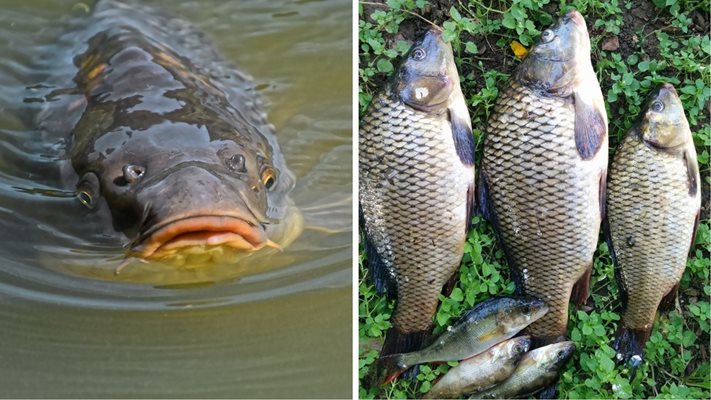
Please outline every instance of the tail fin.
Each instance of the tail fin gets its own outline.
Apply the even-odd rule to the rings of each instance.
[[[644,347],[650,336],[652,328],[646,329],[635,329],[626,327],[623,323],[618,328],[615,339],[611,345],[617,352],[617,360],[620,362],[628,363],[630,368],[630,375],[629,379],[633,380],[637,368],[643,359]]]
[[[380,354],[380,358],[377,363],[377,368],[376,379],[378,384],[384,384],[392,381],[412,366],[404,363],[402,357],[403,353],[407,353],[421,349],[426,343],[430,336],[430,330],[421,331],[412,333],[403,333],[393,327],[388,332]]]

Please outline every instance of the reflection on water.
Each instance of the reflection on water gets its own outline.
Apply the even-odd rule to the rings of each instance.
[[[0,20],[0,156],[0,334],[0,385],[5,396],[129,396],[210,397],[232,396],[349,397],[351,392],[350,246],[351,242],[351,45],[349,1],[147,1],[188,20],[205,32],[223,56],[255,78],[288,165],[298,179],[292,197],[304,215],[307,230],[285,251],[231,266],[179,271],[156,264],[133,264],[116,277],[112,271],[122,259],[125,237],[115,232],[104,215],[87,212],[74,197],[75,174],[65,158],[66,139],[48,135],[25,124],[43,106],[46,95],[75,73],[69,63],[56,62],[64,53],[67,60],[80,44],[67,42],[65,33],[86,20],[87,7],[73,0],[23,2],[4,2]]]

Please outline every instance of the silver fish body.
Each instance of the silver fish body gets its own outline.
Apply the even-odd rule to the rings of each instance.
[[[507,340],[492,347],[486,351],[472,358],[461,361],[458,365],[449,370],[426,394],[423,398],[457,398],[466,393],[478,392],[494,386],[509,378],[516,368],[517,364],[528,350],[530,345],[530,338],[526,336],[522,336]]]
[[[472,395],[470,399],[504,399],[529,397],[555,381],[561,369],[572,355],[575,349],[574,342],[567,341],[551,344],[531,351],[525,354],[510,377],[501,384],[489,389]]]

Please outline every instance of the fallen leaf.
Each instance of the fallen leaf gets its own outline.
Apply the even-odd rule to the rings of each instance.
[[[620,46],[619,42],[619,38],[616,36],[612,36],[604,39],[601,46],[602,50],[609,51],[614,51],[618,50]]]
[[[525,58],[528,53],[528,51],[522,44],[515,40],[511,42],[510,46],[512,50],[517,58],[521,59]]]

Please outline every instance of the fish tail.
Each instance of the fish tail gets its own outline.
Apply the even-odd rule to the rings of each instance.
[[[377,364],[377,380],[383,384],[390,382],[396,378],[412,366],[405,363],[403,358],[403,354],[421,349],[429,339],[430,334],[430,330],[421,331],[410,333],[404,333],[393,327],[388,332],[380,354],[380,358]]]
[[[642,362],[644,347],[651,334],[652,328],[644,329],[637,329],[626,327],[623,322],[618,328],[612,346],[617,352],[617,356],[618,361],[628,362],[631,368],[631,376],[633,377],[637,367]]]
[[[393,381],[405,371],[409,367],[402,363],[402,354],[394,354],[386,356],[380,358],[377,363],[377,369],[376,378],[378,384],[384,385]]]

